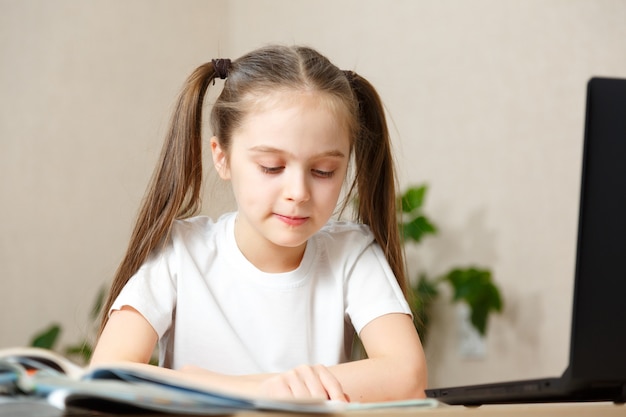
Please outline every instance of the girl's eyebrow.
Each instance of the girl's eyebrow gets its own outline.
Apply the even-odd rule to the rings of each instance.
[[[249,151],[261,153],[265,153],[286,154],[291,156],[290,153],[280,149],[269,146],[263,145],[257,145],[259,146],[254,146],[248,149]],[[322,152],[313,156],[311,159],[315,159],[324,157],[345,158],[345,154],[339,150],[330,150],[328,151]]]

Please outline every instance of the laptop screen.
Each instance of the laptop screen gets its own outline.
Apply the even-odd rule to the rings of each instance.
[[[626,80],[601,78],[594,78],[588,83],[586,123],[577,256],[569,375],[575,379],[626,380]]]

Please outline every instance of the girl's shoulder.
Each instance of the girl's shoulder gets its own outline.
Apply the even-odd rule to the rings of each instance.
[[[172,245],[176,246],[180,244],[188,245],[199,244],[205,245],[211,242],[216,243],[223,239],[232,223],[234,217],[234,213],[228,213],[215,220],[207,216],[201,215],[183,219],[175,220],[172,225],[170,241]]]
[[[319,231],[322,233],[326,233],[331,235],[340,236],[351,236],[356,237],[360,236],[367,237],[373,237],[369,227],[365,224],[348,221],[336,220],[331,220]]]
[[[326,246],[339,251],[343,248],[349,249],[351,251],[356,251],[363,250],[374,241],[374,237],[369,227],[363,224],[352,222],[331,220],[316,235],[319,242]]]
[[[225,226],[230,223],[233,218],[235,217],[236,213],[225,213],[216,220],[206,215],[199,215],[183,219],[178,219],[173,222],[172,230],[187,232],[215,231],[220,227]]]

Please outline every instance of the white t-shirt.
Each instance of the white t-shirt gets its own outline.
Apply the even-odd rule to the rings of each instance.
[[[302,364],[322,364],[328,366],[344,362],[349,359],[354,329],[358,332],[373,319],[389,313],[410,313],[410,309],[382,252],[366,226],[344,222],[331,222],[308,241],[302,261],[297,269],[286,273],[266,273],[259,270],[245,258],[238,248],[234,236],[235,212],[222,216],[216,223],[203,216],[175,222],[168,245],[144,264],[123,289],[110,310],[115,310],[127,305],[137,309],[148,321],[159,335],[160,365],[176,369],[186,365],[195,365],[217,372],[236,375],[285,371]]]

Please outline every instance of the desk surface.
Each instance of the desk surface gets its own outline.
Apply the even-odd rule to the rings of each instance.
[[[380,416],[391,417],[406,417],[410,416],[427,417],[505,417],[519,417],[523,416],[532,417],[550,417],[554,416],[561,417],[588,417],[617,416],[626,417],[626,405],[618,405],[611,403],[578,403],[564,404],[487,405],[478,407],[448,406],[444,405],[434,409],[383,409],[367,411],[355,411],[346,413],[336,414],[332,416],[365,417],[376,417]],[[236,417],[288,417],[290,414],[280,413],[269,413],[248,412],[236,414]],[[320,417],[320,414],[308,416],[315,416]]]
[[[619,416],[626,417],[626,407],[622,404],[617,405],[612,403],[573,403],[565,404],[561,403],[559,404],[526,404],[504,405],[486,405],[478,407],[450,406],[444,406],[435,409],[419,410],[404,413],[401,409],[393,413],[385,414],[389,417],[415,415],[426,417],[459,417],[463,416],[468,417],[494,417],[507,416],[516,417],[520,416],[537,417],[559,416],[576,417],[588,416],[592,417],[601,416]]]
[[[396,409],[382,409],[367,411],[353,411],[345,413],[331,414],[302,414],[275,412],[243,412],[232,415],[234,417],[285,417],[301,415],[312,417],[377,417],[381,416],[390,417],[406,417],[410,416],[425,417],[519,417],[590,417],[617,416],[626,417],[626,405],[609,403],[562,403],[558,404],[530,404],[508,405],[488,405],[477,407],[451,406],[444,405],[434,409],[412,409],[408,408]],[[64,414],[59,411],[41,403],[26,402],[21,404],[0,404],[0,416],[39,417],[60,417],[64,416],[79,417],[106,417],[106,414],[94,414],[87,412],[71,412]],[[156,414],[152,417],[163,417],[163,414]],[[150,417],[150,414],[141,414],[142,417]]]
[[[364,417],[376,417],[380,416],[391,417],[406,417],[410,416],[427,417],[505,417],[519,417],[523,416],[532,417],[550,417],[554,416],[561,417],[590,417],[617,416],[626,417],[626,405],[609,403],[562,403],[558,404],[488,405],[477,407],[451,406],[444,405],[434,409],[383,409],[367,411],[354,411],[346,413],[335,414],[331,416]],[[235,417],[287,417],[291,414],[278,413],[245,412],[236,414]],[[317,414],[308,416],[323,416]]]

